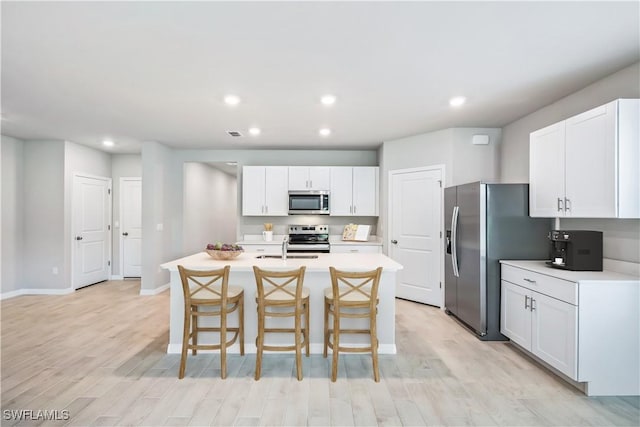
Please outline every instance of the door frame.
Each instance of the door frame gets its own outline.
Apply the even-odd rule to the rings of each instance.
[[[445,174],[445,164],[437,164],[433,165],[420,167],[400,169],[389,170],[387,185],[388,190],[387,201],[387,212],[388,224],[385,242],[389,256],[391,251],[391,246],[393,219],[392,209],[393,197],[393,191],[392,180],[393,176],[403,174],[417,172],[425,172],[439,170],[441,174],[440,197],[440,243],[439,282],[441,285],[441,291],[439,308],[444,311],[444,295],[445,291],[444,276],[444,252],[443,248],[444,222],[444,192],[446,175]]]
[[[120,177],[119,182],[119,209],[118,216],[119,220],[118,235],[119,259],[119,273],[118,278],[122,280],[124,279],[124,241],[121,230],[122,229],[123,207],[123,185],[124,181],[142,181],[142,176],[138,177]]]
[[[112,224],[112,203],[113,193],[112,178],[85,173],[77,172],[72,173],[71,196],[71,233],[70,237],[71,251],[71,288],[73,291],[80,289],[76,285],[75,262],[76,264],[77,251],[75,243],[75,238],[77,214],[77,206],[75,206],[76,197],[75,190],[76,179],[80,177],[105,181],[108,187],[107,208],[107,215],[106,219],[109,233],[107,240],[107,247],[108,275],[107,280],[110,280],[112,276],[112,235],[113,231]]]

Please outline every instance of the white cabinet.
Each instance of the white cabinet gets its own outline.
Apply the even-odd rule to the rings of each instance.
[[[378,216],[378,192],[379,186],[378,181],[379,167],[331,167],[331,204],[330,208],[332,216]]]
[[[246,252],[255,252],[269,254],[281,254],[282,250],[282,247],[280,243],[276,244],[251,243],[245,242],[241,244],[243,248]]]
[[[577,379],[577,333],[576,329],[577,313],[576,306],[521,286],[502,280],[501,285],[501,332],[514,342],[535,355],[572,379]],[[536,287],[536,280],[529,279],[532,287]],[[552,281],[557,279],[548,278]]]
[[[242,185],[242,214],[245,216],[284,216],[288,215],[288,168],[279,166],[243,166]]]
[[[640,218],[640,100],[620,99],[531,133],[530,138],[530,216],[541,217],[622,218]]]
[[[288,186],[289,190],[294,191],[329,191],[331,187],[331,167],[315,167],[294,166],[289,167]]]
[[[362,244],[331,244],[331,253],[382,253],[382,245],[373,245],[364,243]]]
[[[554,369],[579,384],[587,395],[639,395],[640,391],[640,311],[638,302],[640,298],[640,279],[612,272],[574,272],[549,268],[541,261],[501,261],[501,282],[500,331],[514,343]]]

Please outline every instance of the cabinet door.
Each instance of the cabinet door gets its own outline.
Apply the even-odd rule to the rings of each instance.
[[[530,298],[531,291],[503,280],[501,283],[501,313],[500,332],[507,337],[524,348],[530,351],[531,345],[531,325]]]
[[[257,244],[249,243],[251,244],[243,243],[243,249],[247,252],[255,252],[269,254],[281,254],[281,247],[279,244],[275,245],[273,244],[269,245],[261,244]]]
[[[577,380],[577,307],[562,301],[534,292],[532,306],[532,329],[531,352],[572,379]]]
[[[382,253],[381,246],[377,245],[331,245],[331,253]]]
[[[242,215],[247,216],[260,215],[264,215],[265,197],[265,167],[257,166],[244,166],[242,174]]]
[[[530,134],[530,200],[529,213],[531,217],[564,217],[564,200],[565,190],[564,186],[565,180],[564,172],[565,162],[565,123],[564,121],[539,130]]]
[[[616,174],[616,122],[617,100],[566,120],[565,160],[566,204],[566,216],[579,217],[617,217],[617,198],[618,194]]]
[[[272,216],[288,216],[288,167],[278,166],[267,166],[265,170],[265,215]]]
[[[330,205],[330,216],[351,216],[353,208],[352,195],[352,167],[331,167],[331,182]]]
[[[309,167],[289,167],[288,174],[288,189],[294,191],[302,191],[309,190]]]
[[[327,167],[308,167],[309,187],[311,190],[324,191],[329,191],[331,188],[331,168]]]
[[[357,216],[378,216],[378,167],[353,167],[353,214]]]

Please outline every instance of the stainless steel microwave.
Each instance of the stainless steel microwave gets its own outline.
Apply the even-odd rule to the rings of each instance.
[[[329,191],[289,191],[289,208],[288,213],[291,215],[309,215],[313,214],[328,215],[330,214],[330,205],[329,203],[330,195]]]

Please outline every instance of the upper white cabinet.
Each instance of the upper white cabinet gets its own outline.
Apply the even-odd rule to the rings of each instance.
[[[537,217],[627,218],[640,218],[640,100],[623,99],[614,101],[563,121],[531,133],[530,138],[530,215]]]
[[[331,167],[331,186],[330,211],[332,216],[378,216],[378,190],[379,186],[378,181],[379,167]]]
[[[293,166],[289,167],[288,188],[291,191],[318,191],[322,190],[329,191],[331,187],[331,167],[307,167]]]
[[[244,166],[242,180],[242,214],[246,216],[284,216],[288,215],[288,167],[282,166]]]

